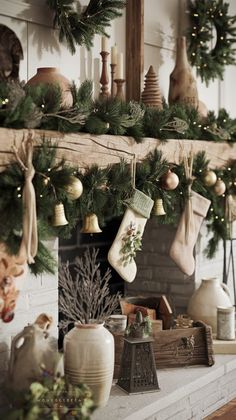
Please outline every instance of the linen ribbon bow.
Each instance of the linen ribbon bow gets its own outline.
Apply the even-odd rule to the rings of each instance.
[[[20,255],[26,255],[27,261],[30,264],[35,262],[34,259],[37,253],[38,247],[37,217],[36,212],[36,199],[34,187],[32,181],[35,174],[35,170],[32,163],[33,155],[33,136],[31,132],[29,132],[27,139],[23,139],[21,147],[21,158],[18,151],[18,150],[14,144],[13,149],[17,160],[21,168],[24,172],[25,182],[22,195],[23,199],[23,232],[22,239],[19,252]]]

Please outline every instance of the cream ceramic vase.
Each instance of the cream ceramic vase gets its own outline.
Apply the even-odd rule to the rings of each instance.
[[[232,304],[228,287],[223,283],[222,284],[216,276],[212,278],[203,278],[200,286],[194,293],[190,299],[189,302],[187,311],[193,320],[198,321],[202,321],[211,326],[213,333],[217,332],[217,306],[226,307],[232,307]]]
[[[66,334],[64,341],[64,353],[65,373],[72,384],[85,383],[90,387],[93,393],[93,399],[95,404],[100,407],[105,406],[108,401],[112,384],[114,365],[114,339],[111,333],[101,324],[76,324],[76,326]]]

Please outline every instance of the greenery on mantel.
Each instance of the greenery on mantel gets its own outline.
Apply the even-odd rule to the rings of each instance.
[[[95,34],[100,34],[106,36],[108,36],[105,30],[106,27],[110,26],[110,21],[122,15],[121,11],[125,6],[125,0],[91,0],[84,11],[79,10],[79,5],[77,1],[73,0],[46,0],[47,4],[54,14],[54,26],[59,29],[59,41],[64,42],[62,41],[66,40],[68,47],[72,54],[75,54],[76,50],[76,45],[85,45],[89,50],[93,45],[93,39]]]
[[[206,118],[201,118],[196,109],[177,104],[169,106],[165,103],[162,111],[134,101],[127,103],[114,99],[102,100],[92,100],[92,81],[86,81],[78,88],[72,84],[73,106],[69,109],[61,109],[61,92],[59,86],[43,84],[34,87],[24,86],[13,82],[7,83],[0,83],[0,126],[10,128],[36,128],[52,130],[63,132],[88,132],[92,134],[107,134],[132,136],[138,143],[145,137],[151,137],[156,138],[164,142],[168,139],[191,139],[215,141],[225,141],[232,143],[236,141],[236,119],[232,119],[225,109],[221,109],[217,116],[211,110]]]

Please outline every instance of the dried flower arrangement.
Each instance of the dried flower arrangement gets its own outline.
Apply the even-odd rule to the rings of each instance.
[[[110,295],[109,288],[109,282],[111,278],[111,272],[109,268],[102,277],[99,264],[97,260],[99,249],[93,249],[91,251],[87,249],[82,258],[78,257],[75,260],[75,268],[76,276],[73,278],[69,268],[69,263],[60,264],[59,273],[59,284],[60,290],[59,299],[60,311],[66,318],[60,322],[60,327],[65,331],[70,323],[79,322],[84,324],[88,324],[92,322],[100,323],[105,321],[115,310],[119,304],[120,295],[119,291],[116,295]]]

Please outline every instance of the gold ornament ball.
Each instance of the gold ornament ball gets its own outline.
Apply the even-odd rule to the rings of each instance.
[[[210,187],[216,184],[217,178],[217,177],[214,171],[210,170],[207,170],[204,174],[204,176],[203,181],[205,186]]]
[[[224,194],[226,189],[226,186],[223,180],[220,179],[222,178],[218,178],[214,186],[214,191],[217,196],[220,196]]]
[[[169,171],[163,176],[162,175],[161,181],[162,187],[166,190],[173,190],[177,187],[179,183],[179,179],[177,175],[173,172],[171,170],[167,170]]]
[[[83,190],[83,186],[81,182],[77,177],[73,176],[71,176],[70,179],[70,184],[66,186],[66,192],[68,193],[68,197],[72,200],[75,200],[79,198],[82,194]]]

